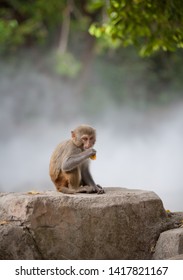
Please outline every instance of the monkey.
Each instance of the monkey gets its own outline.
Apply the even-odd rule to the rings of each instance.
[[[93,147],[96,141],[96,130],[92,127],[88,125],[80,125],[71,131],[71,139],[65,141],[60,143],[56,148],[53,153],[50,160],[49,171],[50,176],[52,181],[56,187],[57,191],[67,194],[86,193],[94,193],[103,194],[104,192],[103,188],[95,183],[92,177],[89,167],[90,156],[91,157],[96,155],[96,151]]]

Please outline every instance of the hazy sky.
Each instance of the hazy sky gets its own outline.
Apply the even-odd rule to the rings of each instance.
[[[109,106],[103,114],[91,119],[86,112],[81,114],[75,105],[75,99],[59,85],[58,80],[52,80],[46,75],[22,71],[20,75],[9,72],[0,77],[0,126],[1,130],[0,139],[0,191],[18,191],[55,189],[48,175],[49,158],[54,149],[59,142],[70,137],[70,130],[81,123],[88,123],[97,128],[97,142],[95,147],[97,151],[97,160],[91,162],[91,168],[95,181],[105,187],[120,187],[149,190],[156,192],[163,201],[165,208],[174,211],[183,210],[183,104],[175,104],[166,108],[145,110],[141,111],[128,108],[124,106],[118,108],[113,105]]]
[[[182,147],[183,139],[183,117],[179,110],[174,110],[174,115],[167,112],[168,116],[165,122],[156,125],[150,130],[146,129],[139,131],[135,131],[131,128],[129,133],[120,123],[113,126],[107,118],[99,122],[94,123],[98,133],[96,146],[97,154],[97,161],[91,161],[91,168],[96,182],[104,186],[115,186],[130,188],[149,190],[156,192],[162,198],[165,208],[174,211],[183,210],[183,206],[182,202],[183,196],[183,171],[182,173],[183,159]],[[76,125],[83,121],[79,119],[72,123],[68,123],[67,127],[61,123],[59,124],[49,124],[42,121],[17,129],[16,133],[8,139],[0,143],[0,167],[1,171],[0,186],[3,191],[25,191],[34,189],[38,190],[43,189],[55,189],[52,184],[48,175],[48,167],[51,154],[56,145],[61,141],[70,137],[70,130]],[[125,117],[127,122],[129,117],[122,114],[123,121]],[[136,118],[143,118],[137,115]],[[114,117],[114,123],[117,122]]]

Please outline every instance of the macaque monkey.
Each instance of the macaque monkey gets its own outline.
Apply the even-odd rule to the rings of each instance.
[[[71,139],[63,142],[58,145],[53,153],[51,157],[49,169],[52,182],[54,183],[58,191],[64,193],[68,194],[83,193],[96,193],[101,194],[105,192],[100,186],[95,184],[89,169],[89,164],[90,158],[94,158],[96,154],[96,150],[93,149],[96,139],[96,134],[95,130],[91,126],[85,125],[80,125],[71,132]]]

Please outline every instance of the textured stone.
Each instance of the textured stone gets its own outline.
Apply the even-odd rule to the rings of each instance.
[[[167,228],[167,215],[163,207],[162,201],[154,192],[139,190],[134,190],[119,188],[105,188],[105,195],[89,194],[67,195],[53,191],[49,191],[33,195],[26,193],[0,193],[0,221],[8,221],[8,224],[1,224],[0,255],[2,259],[6,250],[6,258],[17,259],[79,259],[151,259],[152,255],[152,251],[160,233]],[[6,235],[6,231],[2,231],[5,227],[10,227],[6,242],[3,240]],[[17,227],[14,234],[13,227]],[[25,240],[22,243],[20,236]]]
[[[166,259],[168,259],[178,255],[183,254],[183,228],[179,228],[175,229],[172,229],[164,232],[160,234],[160,236],[156,245],[155,252],[153,258],[157,260]]]
[[[24,227],[19,224],[12,222],[0,226],[0,260],[18,259],[20,260],[27,259],[31,260],[32,259],[41,259],[42,257],[32,237],[27,228]]]
[[[179,254],[181,255],[177,255],[171,258],[168,259],[172,260],[183,260],[183,254]]]

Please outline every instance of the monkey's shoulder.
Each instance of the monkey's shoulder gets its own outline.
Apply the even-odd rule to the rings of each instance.
[[[54,151],[53,154],[54,157],[61,157],[72,155],[73,153],[75,154],[80,152],[80,149],[75,145],[71,139],[67,140],[66,140],[58,144],[58,145]]]

